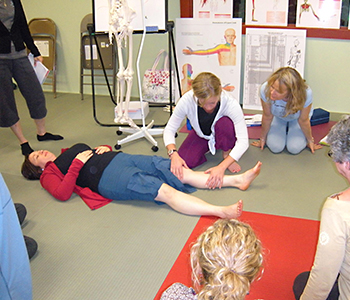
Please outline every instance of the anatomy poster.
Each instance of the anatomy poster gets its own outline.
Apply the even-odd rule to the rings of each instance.
[[[233,0],[193,0],[193,17],[196,18],[232,18],[233,10]]]
[[[191,88],[191,82],[196,75],[204,71],[213,73],[220,78],[223,88],[230,93],[239,101],[240,91],[241,55],[241,41],[242,23],[241,19],[231,19],[227,20],[217,19],[202,19],[182,18],[176,20],[176,48],[179,72],[181,83],[181,89],[182,95]]]
[[[269,76],[280,67],[289,66],[297,69],[302,76],[304,72],[306,37],[306,30],[296,29],[266,29],[246,28],[246,46],[244,80],[243,107],[247,109],[261,109],[261,104],[259,94],[259,89],[261,84],[266,81]]]
[[[324,28],[328,28],[339,29],[340,27],[342,0],[298,0],[297,9],[297,14],[296,27],[307,27]]]
[[[246,8],[245,23],[246,25],[279,26],[287,26],[288,18],[288,12],[289,0],[246,0]]]

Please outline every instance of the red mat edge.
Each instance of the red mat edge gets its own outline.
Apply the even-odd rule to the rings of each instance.
[[[204,230],[219,218],[216,217],[201,216],[181,251],[156,295],[154,300],[159,300],[162,294],[169,286],[175,282],[181,282],[189,286],[191,281],[191,273],[189,261],[189,254],[191,245]],[[250,224],[255,231],[257,235],[261,240],[264,248],[264,243],[263,238],[260,238],[261,233],[261,229],[256,229],[254,224],[256,216],[261,216],[264,218],[278,219],[291,222],[292,221],[299,221],[308,224],[307,229],[314,233],[306,238],[313,246],[307,251],[310,253],[303,253],[303,256],[296,255],[298,258],[303,257],[302,261],[297,261],[301,266],[293,273],[293,278],[301,272],[310,270],[313,262],[313,258],[316,250],[316,246],[318,237],[319,221],[305,219],[292,217],[279,216],[275,215],[243,211],[240,221]],[[286,293],[289,297],[276,293],[275,286],[271,286],[267,287],[276,298],[264,298],[270,300],[277,299],[294,300],[294,296],[292,296],[292,282],[287,286],[291,288]],[[266,278],[269,265],[269,260],[268,253],[265,253],[265,261],[264,266],[265,270],[261,280],[253,283],[252,287],[260,285],[265,286],[264,277]],[[246,300],[259,298],[252,289],[252,293],[246,297]],[[283,274],[279,274],[277,275],[283,278]],[[185,260],[185,268],[184,265],[184,258]]]
[[[315,143],[319,143],[322,138],[327,135],[330,130],[332,127],[336,122],[334,121],[330,121],[327,123],[325,123],[317,125],[311,126],[312,132],[315,142]],[[248,127],[248,133],[249,139],[259,139],[260,136],[261,126],[257,126],[255,127]],[[183,133],[187,133],[191,132],[187,129],[186,123],[180,130],[179,132]]]

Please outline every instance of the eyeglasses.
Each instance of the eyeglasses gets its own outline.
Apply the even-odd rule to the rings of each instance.
[[[330,158],[334,157],[333,156],[333,153],[330,149],[328,152],[329,153],[327,153]]]
[[[340,160],[334,159],[334,154],[330,149],[327,154],[335,163],[342,163],[342,161]]]

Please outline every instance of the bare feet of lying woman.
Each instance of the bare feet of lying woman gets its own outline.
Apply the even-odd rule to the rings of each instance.
[[[249,187],[252,182],[260,173],[261,168],[262,164],[259,160],[256,165],[251,169],[242,174],[243,179],[242,182],[241,186],[239,187],[241,190],[245,190]]]
[[[243,209],[243,202],[244,201],[240,200],[238,202],[230,206],[227,206],[223,207],[223,214],[220,218],[236,219],[240,217],[242,213]]]
[[[259,174],[261,169],[262,164],[259,160],[256,165],[252,168],[241,174],[236,175],[231,177],[232,176],[227,177],[232,181],[231,186],[239,188],[240,190],[244,190],[248,189],[248,188],[252,182]]]

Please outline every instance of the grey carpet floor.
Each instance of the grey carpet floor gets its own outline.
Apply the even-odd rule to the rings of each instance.
[[[23,233],[36,239],[39,245],[38,254],[31,260],[34,300],[97,299],[153,299],[187,239],[198,220],[199,216],[185,216],[174,211],[165,205],[160,205],[138,201],[117,201],[95,211],[91,211],[80,198],[76,195],[66,202],[57,201],[40,187],[40,183],[25,180],[20,174],[20,168],[23,158],[17,141],[10,129],[0,128],[0,169],[15,202],[23,203],[27,207],[28,213],[23,229]],[[199,190],[194,194],[208,202],[226,206],[243,198],[245,210],[254,212],[318,220],[321,207],[327,196],[346,188],[348,184],[336,171],[327,154],[328,148],[321,149],[313,155],[307,150],[296,156],[285,153],[274,155],[267,149],[262,151],[251,146],[240,161],[243,171],[253,167],[259,159],[263,164],[261,174],[245,192],[231,188],[212,191]],[[29,117],[25,104],[18,91],[15,91],[25,135],[34,149],[47,149],[59,155],[61,148],[68,147],[77,142],[84,142],[92,146],[107,144],[114,146],[117,140],[126,137],[116,135],[117,127],[113,126],[114,106],[107,97],[98,97],[95,105],[97,118],[102,125],[97,124],[93,117],[93,108],[91,97],[86,96],[84,101],[80,101],[80,95],[60,94],[54,100],[51,93],[46,93],[48,110],[47,123],[47,131],[64,135],[65,140],[54,142],[37,142],[34,123]],[[161,136],[157,136],[159,151],[155,154],[151,149],[151,144],[143,138],[123,145],[121,150],[127,153],[167,156]],[[146,124],[153,118],[156,124],[165,124],[169,115],[160,108],[151,108]],[[221,159],[221,152],[214,157],[208,155],[208,163],[196,169],[204,170],[217,164]],[[177,139],[179,145],[186,135],[180,133]],[[276,284],[284,278],[276,278]]]

